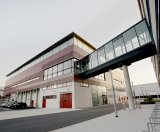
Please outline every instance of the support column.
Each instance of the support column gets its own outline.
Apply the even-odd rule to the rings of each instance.
[[[32,105],[32,94],[33,90],[31,90],[30,93],[30,108]]]
[[[39,90],[41,89],[37,89],[36,92],[36,108],[39,108]]]
[[[134,110],[135,108],[133,97],[131,85],[129,74],[128,69],[126,65],[123,65],[122,67],[123,69],[124,77],[126,88],[126,92],[128,97],[129,109]]]

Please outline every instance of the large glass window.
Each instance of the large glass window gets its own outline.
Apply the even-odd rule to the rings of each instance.
[[[139,47],[139,43],[136,35],[135,30],[136,29],[132,28],[131,29],[127,31],[123,34],[124,40],[126,47],[127,52],[132,50],[138,47]]]
[[[48,69],[48,75],[52,74],[52,67]]]
[[[117,57],[125,53],[125,51],[126,53],[125,48],[122,36],[120,36],[116,37],[113,41],[114,49],[115,49],[115,53],[116,57]]]
[[[106,61],[113,60],[111,59],[115,58],[115,55],[113,46],[112,41],[108,43],[105,45],[105,47]]]
[[[93,69],[95,67],[98,66],[97,53],[97,51],[91,54],[91,65]]]
[[[55,77],[57,76],[57,65],[52,68],[53,74],[52,76]]]
[[[71,60],[67,60],[69,61],[64,62],[64,74],[72,72],[71,71]]]
[[[98,90],[96,86],[97,85],[92,85],[92,97],[93,105],[96,106],[99,104],[98,97]]]
[[[105,62],[106,62],[105,56],[104,47],[102,47],[102,48],[98,50],[98,61],[99,65],[104,63]]]
[[[63,70],[62,72],[63,68],[63,63],[62,63],[58,65],[58,76],[59,76],[63,74]]]

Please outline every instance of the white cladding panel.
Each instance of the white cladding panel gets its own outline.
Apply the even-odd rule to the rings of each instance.
[[[80,84],[76,82],[75,83],[75,107],[78,108],[91,107],[92,105],[92,97],[91,88],[87,87],[80,87]]]

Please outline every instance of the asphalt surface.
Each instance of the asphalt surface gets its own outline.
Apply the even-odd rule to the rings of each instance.
[[[4,120],[0,120],[0,132],[46,132],[57,129],[67,126],[82,122],[87,120],[102,116],[114,112],[114,108],[113,105],[106,105],[104,106],[96,107],[73,111],[68,112],[58,113],[43,115],[27,117],[11,119]],[[118,103],[117,108],[118,110],[123,109],[122,105]]]

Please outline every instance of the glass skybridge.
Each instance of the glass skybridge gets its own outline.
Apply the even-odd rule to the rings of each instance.
[[[122,66],[123,65],[129,65],[134,62],[145,58],[153,55],[156,53],[155,46],[150,29],[145,18],[139,22],[122,33],[93,52],[82,59],[76,62],[75,65],[76,71],[81,77],[86,78],[90,77],[109,71],[109,69],[114,69]]]

